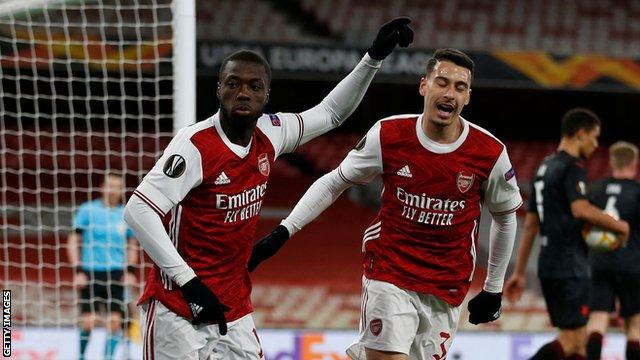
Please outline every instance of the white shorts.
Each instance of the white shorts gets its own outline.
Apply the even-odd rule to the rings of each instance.
[[[403,353],[408,355],[410,359],[423,360],[444,359],[452,342],[453,337],[457,329],[460,312],[460,307],[454,307],[432,295],[405,290],[387,282],[372,280],[363,277],[363,283],[359,340],[347,349],[347,355],[353,360],[366,360],[365,348],[376,350]]]
[[[179,359],[190,360],[205,359],[209,360],[220,359],[243,359],[258,360],[264,358],[251,313],[228,324],[228,333],[224,336],[220,336],[218,324],[193,326],[188,320],[175,314],[158,301],[152,300],[142,305],[142,317],[145,321],[143,329],[144,342],[143,347],[144,360],[172,360]]]

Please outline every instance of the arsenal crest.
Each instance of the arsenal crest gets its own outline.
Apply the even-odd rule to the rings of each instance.
[[[382,327],[382,320],[380,319],[372,319],[370,323],[370,329],[371,333],[375,336],[377,336],[381,333]]]
[[[466,193],[473,185],[473,181],[474,183],[475,176],[473,173],[467,174],[466,175],[463,171],[459,172],[457,176],[456,183],[458,190],[462,193]]]
[[[261,174],[265,176],[269,176],[270,170],[270,165],[269,161],[268,156],[265,152],[258,157],[258,169]]]

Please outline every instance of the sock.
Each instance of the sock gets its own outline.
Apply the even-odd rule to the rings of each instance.
[[[600,360],[601,356],[601,352],[603,340],[603,335],[597,332],[593,332],[589,334],[587,345],[587,360]]]
[[[84,354],[90,338],[91,331],[87,331],[83,329],[81,329],[80,334],[80,355],[79,360],[84,360]]]
[[[640,360],[640,341],[635,340],[637,341],[627,341],[626,348],[626,360]]]
[[[556,339],[555,341],[548,343],[541,347],[538,351],[530,360],[564,360],[564,352],[560,343]]]
[[[117,332],[115,333],[108,333],[107,336],[104,355],[105,360],[112,360],[116,349],[120,340],[121,340],[122,336],[121,332]]]

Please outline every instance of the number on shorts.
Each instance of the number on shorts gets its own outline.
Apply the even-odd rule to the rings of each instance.
[[[446,359],[447,351],[445,344],[446,341],[451,337],[449,333],[445,332],[440,332],[440,336],[443,340],[440,344],[440,348],[443,354],[439,355],[435,354],[433,356],[434,360],[444,360]]]

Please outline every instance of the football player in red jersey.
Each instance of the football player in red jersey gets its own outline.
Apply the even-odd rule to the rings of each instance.
[[[359,340],[346,350],[351,359],[445,359],[456,331],[462,303],[468,291],[474,273],[478,238],[478,229],[482,205],[487,206],[493,218],[490,234],[490,256],[484,289],[468,303],[469,321],[474,324],[494,321],[500,316],[502,287],[516,231],[516,211],[522,203],[514,172],[509,160],[505,145],[485,130],[461,117],[460,113],[470,99],[474,65],[467,55],[455,49],[440,49],[428,60],[425,75],[420,81],[419,92],[424,98],[423,114],[393,116],[377,122],[335,170],[323,176],[312,185],[287,218],[272,232],[255,245],[249,264],[250,270],[272,255],[295,233],[329,207],[341,193],[352,185],[366,183],[379,176],[383,179],[382,207],[363,235],[363,289]]]
[[[383,25],[368,52],[351,73],[336,86],[320,104],[299,114],[290,113],[262,114],[268,100],[271,75],[269,64],[259,54],[249,51],[239,51],[226,58],[221,65],[217,94],[221,110],[208,119],[180,130],[164,151],[163,155],[134,192],[125,209],[125,219],[156,266],[148,277],[141,300],[145,320],[144,359],[261,359],[263,355],[251,315],[252,309],[250,298],[251,285],[246,265],[251,253],[255,231],[272,164],[279,155],[294,151],[300,145],[338,126],[355,110],[382,61],[398,45],[405,47],[412,42],[413,35],[408,18],[397,18]]]

